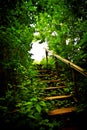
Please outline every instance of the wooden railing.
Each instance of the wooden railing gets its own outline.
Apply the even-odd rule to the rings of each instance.
[[[76,75],[75,71],[77,71],[86,77],[87,77],[87,71],[86,71],[82,68],[76,65],[68,60],[63,58],[52,51],[48,50],[49,49],[44,48],[46,53],[46,58],[47,64],[48,66],[48,53],[49,53],[53,56],[58,59],[72,68],[72,72],[74,85],[74,93],[77,98],[78,93],[77,92],[76,79]]]

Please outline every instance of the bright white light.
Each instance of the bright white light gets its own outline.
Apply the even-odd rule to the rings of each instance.
[[[32,46],[32,48],[30,52],[32,54],[33,54],[31,58],[35,60],[36,61],[40,62],[46,55],[45,56],[45,51],[44,47],[47,48],[47,42],[43,42],[42,44],[39,44],[39,41],[35,42],[34,42]]]
[[[69,45],[70,39],[67,39],[66,41],[66,45]]]
[[[57,32],[55,30],[53,33],[52,31],[52,36],[57,36]]]
[[[38,36],[39,34],[39,32],[36,32],[35,31],[34,36]]]

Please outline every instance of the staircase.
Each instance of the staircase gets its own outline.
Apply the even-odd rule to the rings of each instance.
[[[61,115],[71,113],[76,111],[76,103],[74,99],[75,99],[74,96],[71,91],[68,90],[72,88],[67,87],[67,86],[64,80],[60,78],[58,78],[58,76],[56,72],[51,70],[44,69],[40,68],[42,67],[38,65],[38,73],[37,78],[38,76],[38,82],[46,83],[47,85],[47,87],[45,89],[45,93],[43,94],[43,98],[40,100],[44,100],[50,102],[52,101],[55,102],[55,105],[51,107],[53,108],[50,110],[49,109],[48,115],[50,116]],[[38,89],[42,89],[44,88],[40,88]]]

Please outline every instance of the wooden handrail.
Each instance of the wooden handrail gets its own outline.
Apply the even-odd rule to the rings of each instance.
[[[68,60],[63,58],[57,54],[52,51],[48,50],[49,49],[44,48],[46,51],[47,52],[51,53],[52,55],[63,62],[68,65],[72,68],[79,72],[86,77],[87,77],[87,71],[86,71],[82,68],[69,61]]]

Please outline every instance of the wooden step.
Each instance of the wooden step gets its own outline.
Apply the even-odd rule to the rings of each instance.
[[[52,87],[44,88],[47,90],[51,90],[56,89],[65,88],[67,86],[60,86],[56,87]]]
[[[49,75],[44,74],[46,75],[36,75],[36,77],[47,77]]]
[[[60,115],[70,113],[76,111],[76,107],[69,107],[67,108],[63,108],[51,110],[48,112],[48,115]]]
[[[63,88],[67,87],[65,86],[57,86],[59,87],[54,86],[56,87],[52,87],[42,88],[36,88],[38,89],[51,90]]]
[[[61,80],[59,79],[57,80],[40,80],[40,82],[59,82]]]
[[[40,72],[47,72],[49,70],[37,70]]]
[[[45,100],[49,100],[60,99],[70,98],[72,96],[70,95],[64,95],[60,96],[54,96],[42,98]]]
[[[53,74],[40,74],[36,75],[36,77],[46,77],[53,76]]]

